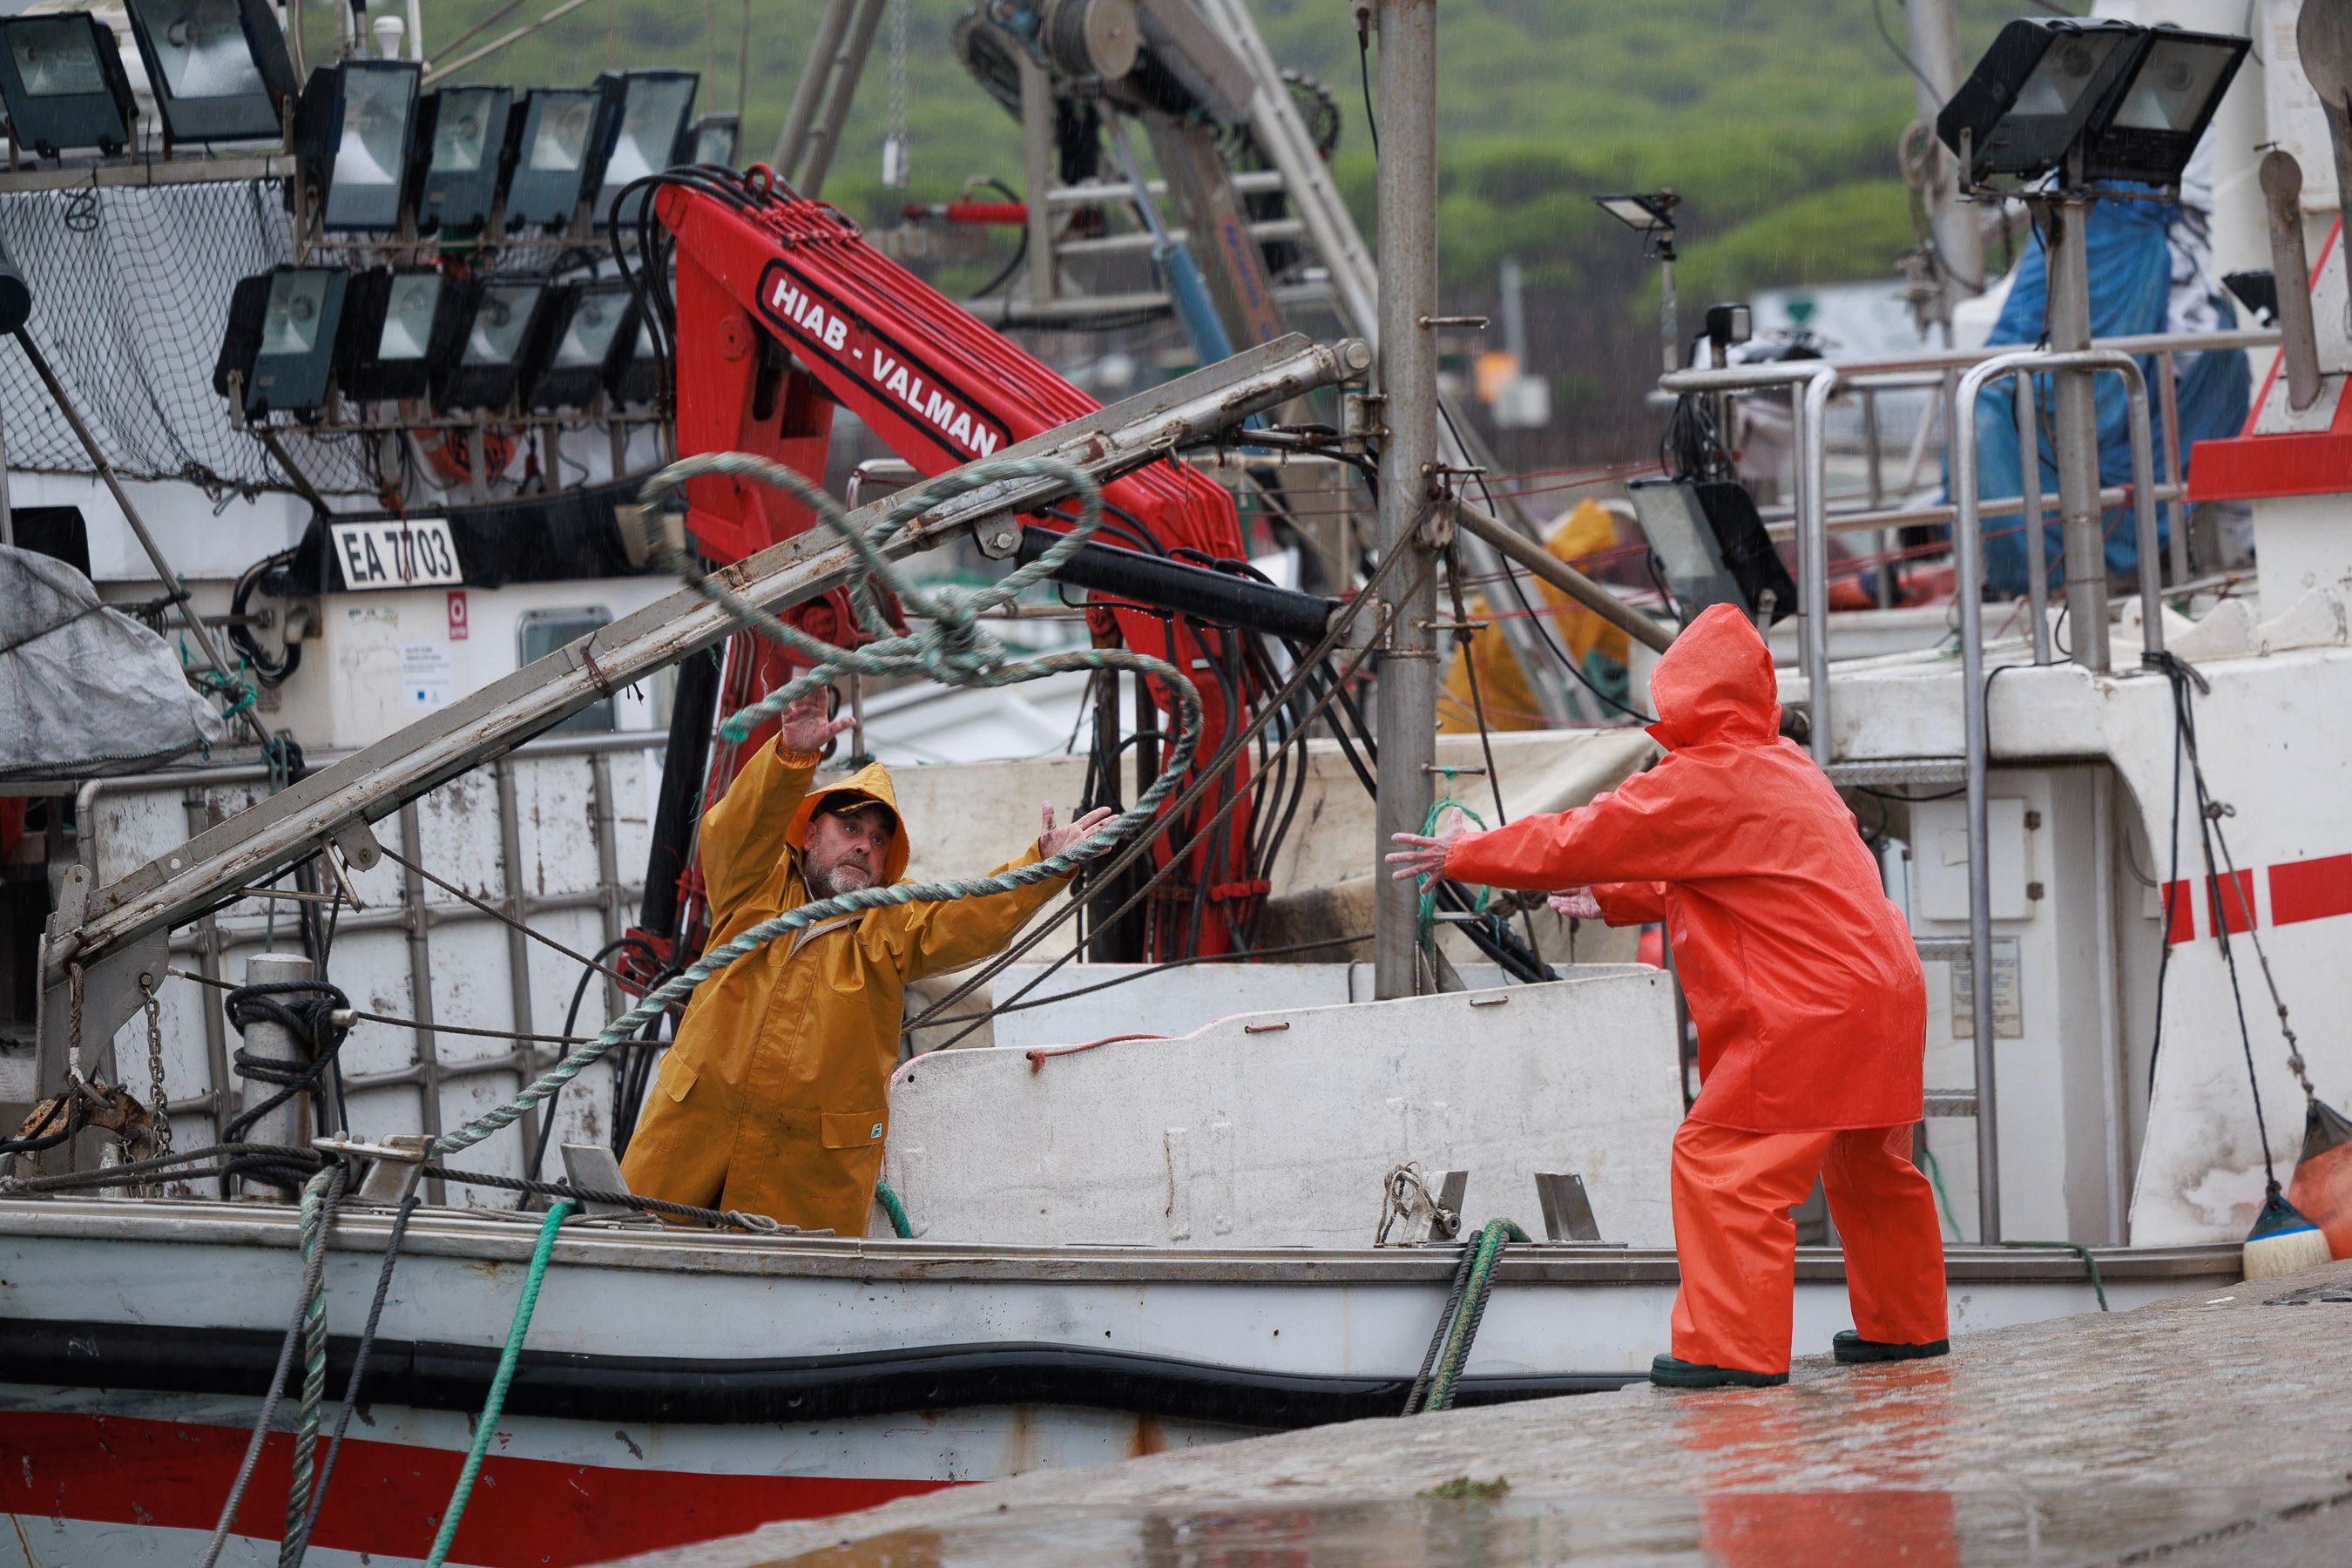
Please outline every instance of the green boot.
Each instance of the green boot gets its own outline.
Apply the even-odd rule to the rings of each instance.
[[[1948,1338],[1923,1343],[1884,1342],[1864,1339],[1853,1330],[1839,1331],[1833,1337],[1833,1355],[1838,1362],[1845,1363],[1863,1363],[1894,1362],[1939,1357],[1949,1353]]]
[[[1787,1384],[1788,1372],[1767,1373],[1683,1362],[1667,1353],[1654,1357],[1648,1379],[1656,1386],[1682,1389],[1703,1389],[1732,1386],[1748,1387],[1771,1387]]]

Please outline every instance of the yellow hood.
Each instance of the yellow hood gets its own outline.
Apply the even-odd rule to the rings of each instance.
[[[856,773],[837,781],[811,788],[801,801],[785,833],[786,840],[796,852],[805,855],[807,829],[815,814],[839,796],[855,796],[877,802],[887,807],[898,825],[892,836],[881,879],[885,885],[902,880],[911,854],[906,822],[896,799],[894,788],[887,769],[880,763],[870,763]]]

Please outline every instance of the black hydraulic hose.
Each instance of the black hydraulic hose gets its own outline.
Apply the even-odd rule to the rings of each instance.
[[[1054,574],[1056,580],[1191,616],[1304,643],[1320,639],[1339,601],[1241,579],[1220,572],[1093,542],[1082,546]],[[1061,535],[1031,524],[1024,528],[1018,560],[1024,564],[1037,560]]]
[[[538,1180],[555,1122],[558,1101],[564,1086],[560,1085],[545,1100],[525,1176],[532,1180]],[[567,1037],[572,1036],[590,983],[601,974],[600,968],[584,966],[569,1006],[562,1033]],[[607,957],[625,948],[637,948],[658,966],[659,955],[649,942],[635,935],[624,935],[605,944],[593,954],[594,964],[601,965]],[[526,1207],[531,1194],[525,1193],[516,1207]],[[622,1069],[616,1063],[616,1075]]]

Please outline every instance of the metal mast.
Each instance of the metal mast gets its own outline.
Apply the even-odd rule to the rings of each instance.
[[[1958,300],[1982,291],[1983,258],[1974,213],[1957,198],[1950,159],[1941,142],[1931,133],[1926,139],[1929,170],[1927,192],[1932,237],[1938,256],[1937,297],[1927,316],[1944,327],[1946,347],[1951,344],[1951,311]],[[1904,6],[1914,79],[1915,103],[1920,119],[1929,127],[1967,75],[1961,58],[1952,0],[1907,0]]]
[[[1430,502],[1438,492],[1436,351],[1432,318],[1436,310],[1436,11],[1434,0],[1375,0],[1381,129],[1378,171],[1379,340],[1377,378],[1383,403],[1377,541],[1384,561],[1395,550],[1428,551]],[[1422,831],[1433,800],[1438,670],[1433,626],[1437,601],[1434,571],[1405,568],[1397,574],[1377,693],[1378,788],[1374,867],[1396,831]],[[1417,989],[1417,890],[1376,870],[1375,994],[1381,999],[1413,995]]]

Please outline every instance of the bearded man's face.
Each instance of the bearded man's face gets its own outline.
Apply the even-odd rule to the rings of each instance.
[[[822,900],[872,887],[881,879],[894,834],[892,819],[887,810],[877,803],[845,814],[820,814],[809,823],[803,868],[813,898]]]

